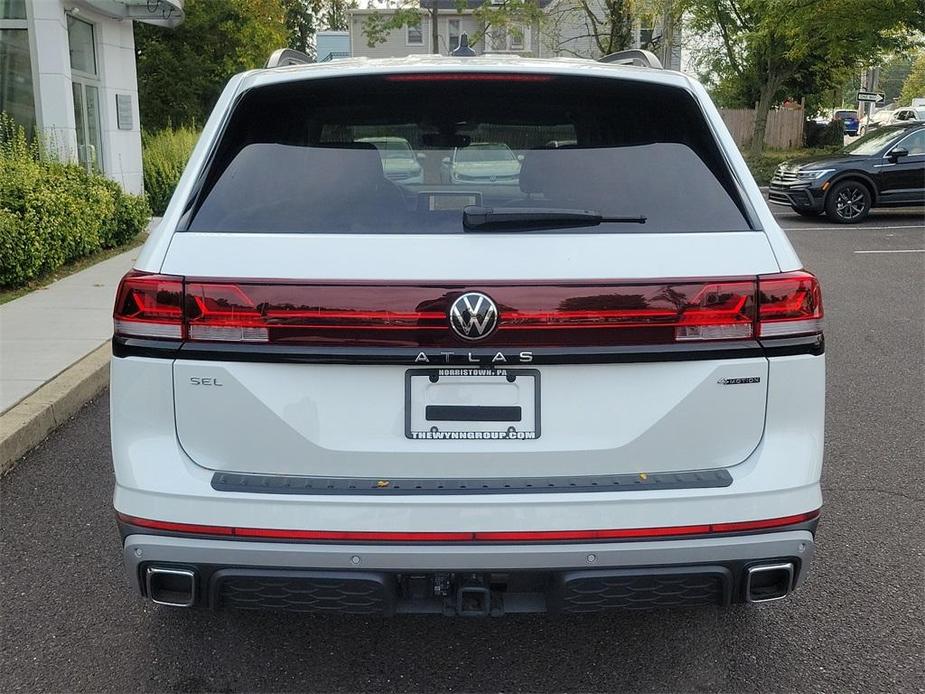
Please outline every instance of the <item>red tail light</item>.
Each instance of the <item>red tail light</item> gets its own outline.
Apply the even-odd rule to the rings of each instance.
[[[790,336],[821,333],[822,329],[823,308],[820,287],[817,279],[809,272],[800,271],[759,277],[759,337]]]
[[[741,279],[668,281],[640,284],[607,282],[464,285],[452,284],[373,284],[369,283],[303,284],[293,282],[189,280],[179,277],[130,272],[118,292],[115,314],[115,335],[211,342],[241,342],[323,346],[458,347],[462,341],[451,331],[447,313],[453,301],[465,291],[479,291],[491,297],[499,312],[498,328],[474,347],[562,347],[644,345],[739,340],[818,333],[821,329],[822,307],[818,283],[810,273],[800,272]]]
[[[117,293],[114,311],[114,331],[116,335],[136,337],[180,340],[184,338],[183,303],[183,277],[149,274],[131,270],[123,279]]]

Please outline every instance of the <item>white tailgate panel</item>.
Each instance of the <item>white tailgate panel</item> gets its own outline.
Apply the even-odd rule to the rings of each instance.
[[[175,234],[160,272],[197,277],[265,278],[319,280],[482,281],[489,280],[617,279],[719,277],[774,273],[780,271],[764,232],[736,232],[673,234],[522,234],[487,233],[432,235],[225,234],[180,232]]]
[[[729,360],[540,367],[542,436],[535,440],[413,440],[405,437],[405,366],[314,365],[176,361],[174,366],[177,427],[180,443],[193,460],[206,468],[245,472],[380,478],[411,477],[487,477],[581,475],[691,470],[734,465],[747,458],[759,443],[763,432],[768,368],[766,358]],[[761,382],[723,386],[720,379],[759,377]],[[192,379],[213,378],[222,386],[193,385]]]

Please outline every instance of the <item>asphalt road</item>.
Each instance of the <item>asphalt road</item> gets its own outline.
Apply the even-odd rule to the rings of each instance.
[[[840,227],[778,211],[806,265],[820,275],[825,289],[829,365],[825,502],[815,565],[806,585],[786,602],[730,609],[617,614],[587,618],[508,617],[498,621],[409,617],[390,620],[174,610],[147,604],[130,592],[124,576],[110,501],[111,485],[106,398],[92,403],[22,461],[2,483],[2,546],[0,550],[0,689],[4,691],[545,691],[902,692],[925,691],[925,611],[923,607],[925,488],[923,481],[923,297],[925,252],[858,253],[925,249],[922,211],[877,213],[862,227]]]

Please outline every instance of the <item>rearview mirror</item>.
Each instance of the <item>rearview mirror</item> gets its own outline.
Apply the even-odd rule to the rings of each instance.
[[[898,147],[893,149],[888,152],[887,157],[891,162],[895,163],[902,157],[908,156],[909,153],[907,149]]]

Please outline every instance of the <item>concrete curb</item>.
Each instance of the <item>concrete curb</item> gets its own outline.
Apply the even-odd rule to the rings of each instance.
[[[73,415],[85,404],[101,392],[108,384],[111,347],[109,341],[69,367],[0,416],[0,477],[9,472],[20,458]]]

